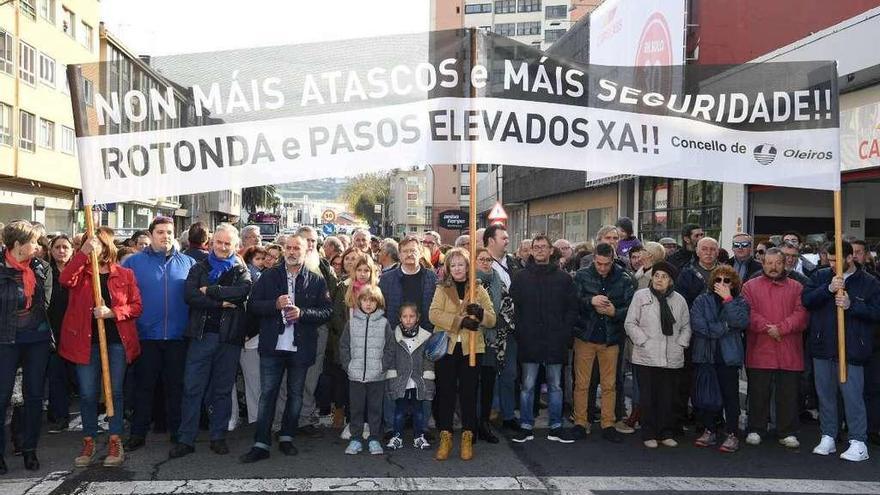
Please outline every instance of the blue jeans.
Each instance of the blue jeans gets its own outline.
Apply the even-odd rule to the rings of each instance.
[[[533,412],[534,400],[534,392],[540,363],[522,363],[522,380],[520,398],[520,413],[521,427],[525,429],[532,429],[534,425],[534,416]],[[562,407],[563,395],[561,385],[561,378],[562,364],[545,364],[545,375],[548,388],[548,395],[549,425],[551,429],[562,427]]]
[[[102,368],[98,345],[92,344],[89,365],[76,365],[76,370],[79,387],[81,416],[84,436],[94,438],[98,432],[97,420],[98,416],[98,399],[102,389],[101,372]],[[123,414],[123,385],[127,367],[125,350],[123,344],[107,344],[107,348],[113,400],[114,416],[110,419],[109,433],[113,435],[122,435],[124,427]]]
[[[867,438],[867,416],[863,393],[864,387],[864,367],[847,364],[847,383],[839,384],[838,361],[814,358],[813,363],[813,368],[818,398],[821,434],[837,438],[839,422],[838,417],[838,388],[843,400],[849,439],[865,442]]]
[[[201,405],[204,401],[210,412],[210,440],[224,440],[231,414],[232,402],[231,395],[242,347],[236,345],[219,342],[219,333],[206,332],[201,339],[192,339],[189,344],[186,359],[181,410],[181,420],[177,441],[192,447],[198,434]]]
[[[496,408],[501,411],[502,420],[516,420],[515,412],[516,404],[515,392],[517,373],[517,344],[513,335],[509,334],[507,338],[507,343],[503,368],[495,383],[495,400],[497,403]]]
[[[56,352],[51,352],[49,359],[46,379],[47,383],[49,405],[48,410],[50,419],[56,422],[65,422],[69,421],[70,387],[69,385],[74,366],[68,361],[63,358]]]
[[[260,380],[261,390],[255,434],[255,447],[269,450],[271,443],[271,430],[274,417],[277,398],[285,370],[287,373],[287,401],[279,435],[279,442],[292,441],[293,435],[299,423],[299,418],[302,407],[304,386],[308,367],[297,364],[295,353],[284,353],[285,355],[273,354],[260,356]]]
[[[23,372],[22,383],[24,397],[22,451],[35,451],[41,427],[44,382],[50,350],[48,340],[42,342],[15,344],[0,344],[0,418],[6,418],[6,413],[11,397],[15,380],[16,371],[20,363]],[[0,456],[5,448],[5,440],[6,428],[2,427],[0,431]]]
[[[183,379],[187,350],[187,342],[182,340],[141,340],[141,354],[134,366],[135,386],[135,396],[134,413],[131,423],[131,435],[145,437],[153,420],[153,402],[156,386],[161,376],[162,386],[164,391],[167,426],[169,432],[176,433],[180,427],[181,402]]]
[[[413,419],[413,424],[414,438],[424,434],[426,430],[424,410],[425,404],[429,401],[421,401],[416,398],[417,394],[415,389],[410,389],[406,391],[404,398],[395,399],[394,424],[394,433],[401,435],[404,428],[405,421],[407,414],[411,414]]]

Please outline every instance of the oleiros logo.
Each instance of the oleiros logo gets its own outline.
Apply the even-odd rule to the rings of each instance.
[[[833,151],[818,151],[811,149],[806,150],[791,148],[786,150],[781,154],[786,158],[792,158],[798,160],[829,160],[833,159]],[[753,151],[754,159],[761,165],[769,165],[775,161],[778,153],[775,145],[765,143],[755,147]]]

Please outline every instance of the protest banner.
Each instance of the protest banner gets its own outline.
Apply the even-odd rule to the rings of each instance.
[[[471,29],[291,46],[270,47],[154,58],[150,65],[166,78],[166,85],[143,85],[121,94],[108,84],[98,84],[87,123],[76,129],[85,204],[107,203],[202,192],[356,174],[389,168],[428,164],[476,163],[489,163],[831,190],[840,190],[839,111],[835,62],[760,63],[731,66],[680,65],[635,67],[580,64],[497,35]],[[83,73],[98,74],[101,82],[120,69],[111,62],[74,67]],[[471,199],[476,197],[475,176],[471,178]],[[472,203],[470,233],[476,230]]]

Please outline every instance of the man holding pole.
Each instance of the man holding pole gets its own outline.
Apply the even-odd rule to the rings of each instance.
[[[143,313],[136,322],[141,346],[141,355],[135,365],[135,380],[136,398],[129,439],[125,447],[130,452],[143,447],[152,419],[154,390],[161,374],[165,395],[168,428],[175,444],[180,424],[183,379],[187,348],[184,333],[188,324],[189,309],[184,299],[185,282],[190,270],[195,263],[194,259],[181,253],[173,246],[174,234],[173,219],[159,216],[152,221],[149,227],[151,243],[145,250],[128,258],[122,265],[134,272],[142,298]]]
[[[864,398],[864,370],[873,350],[873,329],[880,321],[880,282],[855,263],[851,243],[842,242],[843,272],[839,275],[835,268],[837,249],[832,245],[828,251],[831,267],[816,271],[811,277],[810,285],[805,289],[802,297],[804,306],[811,311],[809,342],[813,363],[820,415],[821,442],[812,450],[814,454],[828,456],[836,451],[835,444],[839,426],[838,413],[838,390],[842,396],[849,439],[849,448],[840,455],[841,459],[856,462],[867,460],[869,456],[866,445],[867,437],[867,416]],[[847,365],[846,381],[838,384],[838,342],[836,314],[838,308],[844,308],[846,333],[845,350]],[[837,294],[841,288],[843,294]]]

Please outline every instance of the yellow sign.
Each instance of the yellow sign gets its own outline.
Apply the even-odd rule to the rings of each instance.
[[[336,215],[334,211],[329,209],[326,209],[322,214],[322,220],[326,223],[331,223],[336,220]]]

